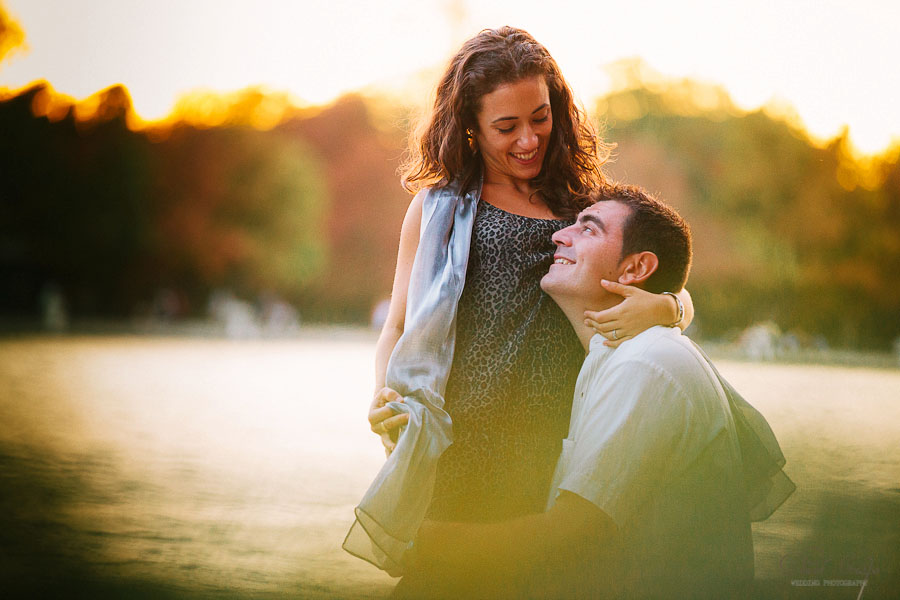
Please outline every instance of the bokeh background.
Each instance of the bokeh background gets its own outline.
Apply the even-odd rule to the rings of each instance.
[[[900,52],[900,6],[893,2],[555,2],[475,2],[466,0],[283,2],[3,0],[0,4],[0,494],[0,579],[26,594],[39,590],[89,596],[383,597],[391,579],[341,554],[339,544],[353,507],[383,459],[362,418],[369,398],[373,333],[390,291],[400,225],[409,197],[397,180],[407,134],[425,107],[442,66],[461,42],[485,26],[520,25],[548,47],[606,140],[616,144],[610,176],[642,185],[677,207],[693,226],[696,258],[688,286],[698,311],[690,332],[723,361],[722,369],[773,421],[801,489],[772,522],[757,529],[757,569],[777,597],[890,597],[896,587],[900,531],[900,371],[900,71],[892,66]],[[825,586],[825,580],[872,583]]]

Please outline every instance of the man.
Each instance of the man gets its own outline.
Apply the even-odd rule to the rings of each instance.
[[[541,285],[567,315],[588,353],[578,378],[569,433],[557,466],[547,512],[500,523],[478,524],[426,522],[421,529],[413,553],[418,566],[438,578],[485,585],[482,597],[499,596],[669,598],[732,597],[748,587],[753,578],[753,551],[738,435],[725,392],[714,370],[677,327],[654,327],[611,349],[584,322],[584,310],[607,308],[622,300],[602,286],[603,279],[641,287],[649,292],[678,291],[684,286],[692,257],[689,226],[673,210],[632,186],[613,186],[595,194],[596,203],[582,212],[576,223],[552,236],[558,247],[553,264]]]

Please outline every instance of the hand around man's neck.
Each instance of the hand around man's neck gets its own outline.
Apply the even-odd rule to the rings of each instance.
[[[585,324],[585,310],[598,311],[613,307],[622,301],[622,297],[611,296],[606,298],[583,299],[577,298],[564,298],[554,299],[570,322],[586,353],[590,351],[590,339],[597,333],[594,329]]]

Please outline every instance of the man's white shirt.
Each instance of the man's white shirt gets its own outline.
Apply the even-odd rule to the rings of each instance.
[[[753,578],[753,553],[739,445],[727,399],[715,372],[678,328],[654,327],[613,349],[604,346],[602,336],[595,335],[577,381],[569,432],[556,468],[549,504],[553,505],[560,489],[576,494],[595,504],[615,522],[622,536],[623,581],[626,597],[688,597],[715,596]]]

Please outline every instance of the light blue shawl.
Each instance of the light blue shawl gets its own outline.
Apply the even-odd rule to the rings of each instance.
[[[445,388],[453,358],[457,303],[463,290],[472,232],[481,187],[462,193],[455,183],[441,188],[423,190],[423,212],[418,246],[410,277],[403,333],[393,351],[387,368],[386,385],[404,396],[404,403],[392,402],[388,405],[397,413],[407,412],[411,416],[396,446],[355,510],[356,519],[342,544],[345,550],[396,576],[403,575],[403,555],[419,529],[431,501],[438,459],[452,441],[451,419],[443,409]]]

